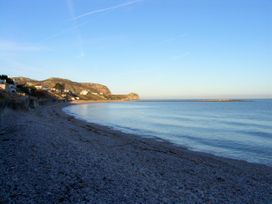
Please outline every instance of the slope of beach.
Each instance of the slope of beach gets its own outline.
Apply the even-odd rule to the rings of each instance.
[[[212,156],[207,154],[189,151],[165,142],[145,139],[115,131],[105,127],[80,121],[63,113],[61,109],[67,104],[59,103],[40,107],[28,112],[16,112],[9,110],[2,111],[1,117],[0,136],[0,203],[120,203],[247,203],[269,203],[272,199],[272,167]]]

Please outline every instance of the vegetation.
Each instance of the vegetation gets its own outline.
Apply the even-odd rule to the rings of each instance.
[[[64,91],[65,87],[65,85],[61,83],[56,83],[56,86],[55,84],[54,88],[62,93]]]
[[[116,95],[112,94],[110,90],[105,85],[94,83],[80,83],[71,81],[66,79],[58,78],[51,78],[41,81],[39,81],[23,77],[16,77],[12,78],[17,82],[17,91],[32,96],[44,98],[46,92],[53,97],[57,98],[59,100],[75,100],[72,98],[78,97],[82,100],[136,100],[140,97],[136,94],[130,93],[132,94]],[[86,95],[82,95],[81,92],[86,89],[89,93]],[[46,90],[35,89],[35,86],[40,86]],[[63,93],[66,88],[70,92]],[[55,87],[56,91],[51,90]]]
[[[2,80],[6,80],[6,83],[10,84],[14,84],[14,83],[13,79],[10,78],[6,75],[0,75],[0,79]]]
[[[139,98],[139,96],[135,93],[129,93],[131,94],[119,95],[112,95],[108,96],[108,99],[113,100],[138,100]]]
[[[5,98],[4,94],[0,92],[0,101],[4,100]]]
[[[26,85],[20,85],[22,84],[18,85],[17,86],[17,92],[26,94],[30,94],[30,88],[25,86]]]
[[[73,94],[76,96],[80,96],[81,91],[84,90],[89,90],[91,94],[92,93],[94,93],[98,94],[102,93],[106,96],[111,94],[110,90],[105,86],[101,84],[93,83],[80,83],[71,81],[66,79],[58,78],[51,78],[41,81],[33,80],[28,78],[22,77],[17,77],[13,79],[15,79],[17,84],[25,84],[40,85],[44,87],[48,87],[48,89],[57,88],[59,89],[57,90],[64,90],[63,88],[67,89],[68,90]],[[61,87],[62,84],[65,87]],[[90,94],[90,98],[91,97],[93,96]],[[92,99],[87,99],[90,100]]]
[[[39,98],[50,98],[49,93],[46,91],[42,90],[38,90],[33,86],[17,85],[17,92],[19,93],[23,93],[27,95]]]
[[[3,80],[5,80],[9,77],[6,75],[0,75],[0,79]]]

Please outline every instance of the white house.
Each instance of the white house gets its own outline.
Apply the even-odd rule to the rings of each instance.
[[[41,90],[43,87],[40,85],[36,85],[34,86],[37,90]]]
[[[7,85],[8,84],[2,83],[4,84],[0,83],[0,90],[6,90],[7,88],[6,89]]]
[[[49,90],[48,86],[44,86],[43,88],[42,86],[42,90],[47,91]]]
[[[33,86],[33,83],[29,82],[27,82],[26,85],[29,86]]]
[[[6,82],[6,80],[4,79],[0,79],[0,84],[5,84]]]
[[[10,84],[0,84],[0,90],[7,91],[5,92],[12,93],[16,93],[16,85]]]
[[[16,93],[16,85],[10,84],[8,84],[7,88],[7,92],[12,93]]]
[[[86,95],[90,92],[87,90],[82,90],[80,93],[80,95]]]

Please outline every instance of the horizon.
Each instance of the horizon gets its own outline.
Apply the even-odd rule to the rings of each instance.
[[[172,97],[168,98],[158,97],[144,97],[144,98],[140,96],[140,100],[162,100],[162,101],[167,100],[165,101],[172,100],[213,100],[225,100],[223,99],[230,100],[228,99],[233,100],[231,99],[238,100],[260,100],[268,100],[272,99],[272,96],[265,97],[251,96],[245,96],[247,95],[241,96],[242,95],[236,96],[231,95],[227,96],[213,96],[191,97]],[[70,79],[63,78],[59,77],[51,77],[44,79],[37,79],[31,78],[24,76],[9,76],[13,78],[16,77],[23,77],[28,78],[34,80],[41,81],[46,80],[52,78],[56,78],[70,80]],[[75,81],[71,80],[71,81],[81,83],[97,83],[97,82],[79,81]],[[102,85],[106,85],[110,90],[112,90],[111,87],[107,86],[106,84],[102,84]],[[113,93],[116,94],[128,94],[123,92],[121,93]],[[100,84],[99,82],[98,84]],[[132,93],[131,91],[130,93]]]
[[[103,1],[95,0],[91,2],[82,0],[75,1],[71,0],[38,2],[33,0],[25,2],[16,0],[0,2],[0,23],[4,29],[0,29],[0,72],[13,77],[21,76],[39,80],[44,80],[51,77],[65,78],[73,81],[99,83],[108,86],[113,93],[120,93],[137,92],[142,99],[223,99],[227,98],[236,99],[272,99],[272,83],[270,78],[272,74],[271,49],[272,2],[267,0],[247,0],[234,1],[224,0],[217,2],[213,0],[199,1],[174,0],[170,2],[165,2],[161,0],[117,0]]]

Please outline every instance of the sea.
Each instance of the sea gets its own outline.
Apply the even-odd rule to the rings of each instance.
[[[132,102],[94,103],[74,105],[63,108],[65,112],[79,119],[109,127],[127,133],[134,134],[140,137],[145,137],[164,140],[175,144],[181,147],[185,147],[191,150],[208,153],[219,156],[264,164],[272,166],[272,100],[245,100],[238,102],[212,102],[184,100],[142,100]]]

